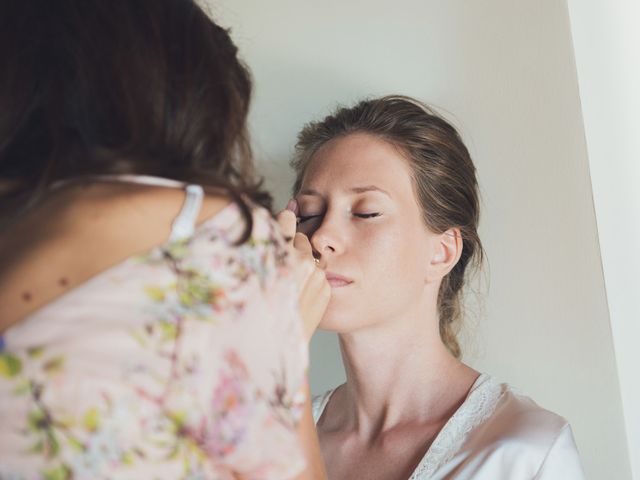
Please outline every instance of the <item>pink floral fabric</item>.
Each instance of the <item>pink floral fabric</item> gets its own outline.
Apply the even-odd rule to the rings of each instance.
[[[9,329],[0,340],[0,479],[76,480],[81,479],[232,479],[235,472],[252,479],[288,479],[304,469],[304,460],[295,432],[304,402],[304,381],[307,364],[307,349],[297,311],[297,295],[285,246],[271,215],[259,208],[253,209],[254,224],[250,240],[241,246],[232,245],[244,227],[238,206],[232,204],[199,226],[190,241],[168,243],[109,268]]]

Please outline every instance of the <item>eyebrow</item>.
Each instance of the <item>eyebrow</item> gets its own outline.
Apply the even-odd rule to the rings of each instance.
[[[364,186],[353,187],[347,190],[348,192],[358,194],[369,192],[378,192],[384,194],[390,198],[392,197],[387,191],[381,188],[374,185],[368,185]],[[304,189],[299,192],[299,195],[312,196],[322,196],[318,191],[311,189]]]

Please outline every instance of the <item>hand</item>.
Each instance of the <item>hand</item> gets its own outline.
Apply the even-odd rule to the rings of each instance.
[[[296,232],[296,215],[297,205],[294,200],[290,200],[288,207],[277,215],[277,220],[284,236],[290,243],[294,260],[294,270],[300,293],[299,302],[300,313],[303,323],[305,337],[310,340],[324,314],[330,298],[330,286],[326,279],[325,272],[320,267],[319,263],[313,256],[313,251],[309,240],[304,234]]]

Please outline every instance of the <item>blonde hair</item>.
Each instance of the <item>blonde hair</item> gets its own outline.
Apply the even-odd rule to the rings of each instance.
[[[363,100],[352,107],[341,107],[321,121],[308,123],[299,134],[295,154],[291,164],[296,174],[294,193],[299,191],[308,163],[321,146],[332,140],[354,133],[367,133],[387,141],[401,150],[410,165],[416,197],[420,206],[424,223],[433,232],[442,233],[451,228],[460,228],[463,244],[463,250],[460,260],[442,281],[438,296],[439,328],[442,341],[452,354],[458,358],[462,355],[457,336],[462,320],[462,291],[465,281],[465,273],[469,264],[476,268],[482,264],[484,252],[477,230],[479,221],[479,192],[475,168],[468,151],[455,128],[425,104],[406,96],[393,95],[374,99]]]

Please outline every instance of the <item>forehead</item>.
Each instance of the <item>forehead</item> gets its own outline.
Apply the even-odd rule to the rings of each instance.
[[[384,139],[366,133],[357,133],[335,139],[322,146],[312,157],[303,177],[302,187],[318,189],[349,187],[361,185],[374,185],[390,192],[411,191],[411,178],[409,165],[399,149]]]

